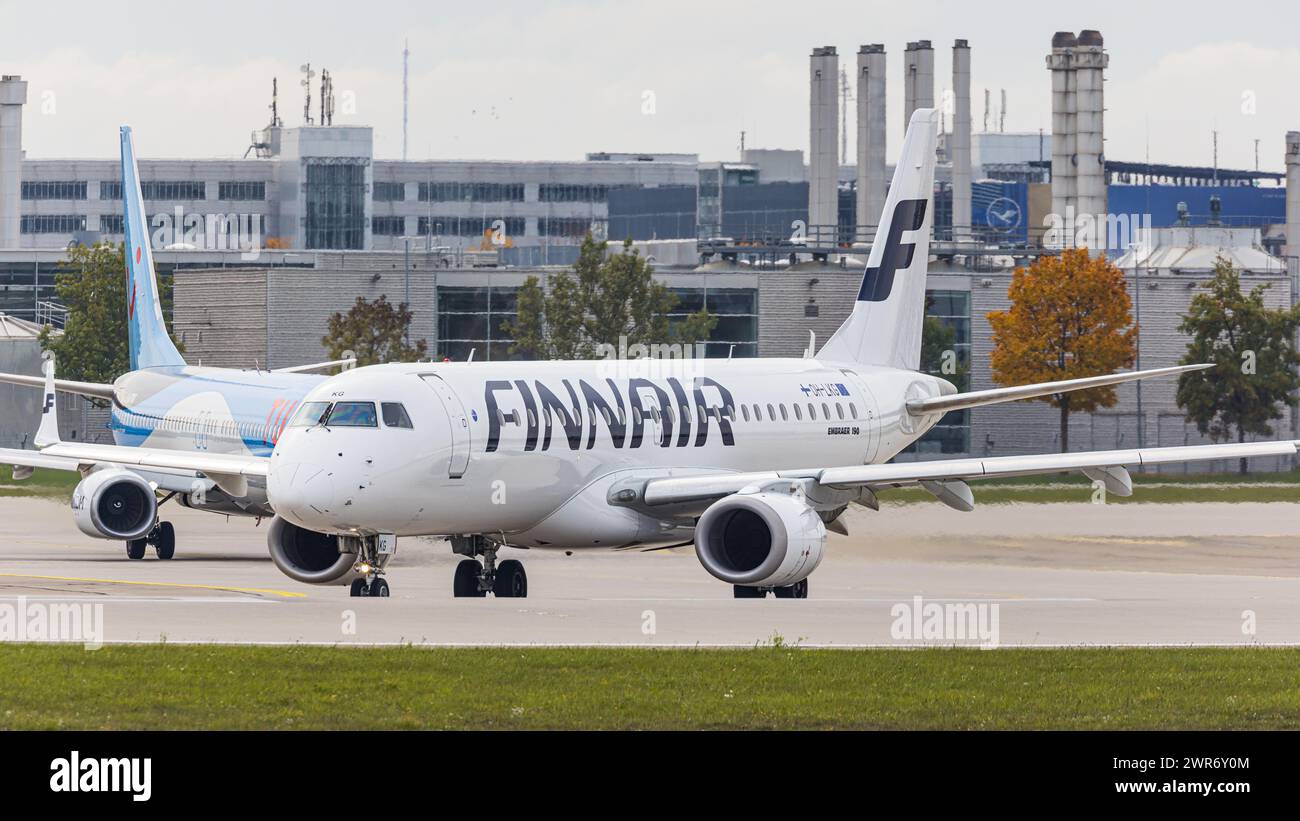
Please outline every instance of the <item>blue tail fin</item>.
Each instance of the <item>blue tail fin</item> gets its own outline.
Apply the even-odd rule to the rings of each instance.
[[[157,367],[184,366],[185,362],[170,338],[163,318],[160,294],[152,259],[147,218],[144,211],[142,194],[130,127],[124,126],[120,129],[122,173],[122,193],[124,209],[124,231],[127,281],[127,302],[130,363],[132,370]]]

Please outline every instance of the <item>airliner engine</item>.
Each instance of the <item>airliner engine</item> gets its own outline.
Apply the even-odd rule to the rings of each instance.
[[[718,500],[706,510],[695,528],[696,555],[707,571],[720,580],[742,587],[788,587],[805,579],[816,569],[823,557],[826,538],[826,527],[819,515],[798,496],[769,491],[749,492],[743,491]]]
[[[86,535],[97,538],[129,541],[142,538],[148,534],[156,522],[157,502],[153,486],[137,474],[124,469],[107,469],[92,472],[79,483],[73,492],[71,504],[76,525]]]
[[[268,534],[268,547],[274,563],[278,569],[296,581],[312,584],[349,584],[361,576],[353,570],[357,562],[357,553],[342,549],[339,537],[304,529],[277,516],[271,524]]]

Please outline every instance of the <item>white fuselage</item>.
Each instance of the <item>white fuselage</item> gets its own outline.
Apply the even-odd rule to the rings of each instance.
[[[887,461],[926,431],[938,418],[914,419],[905,412],[905,400],[954,391],[946,381],[917,372],[798,359],[644,360],[399,364],[357,369],[329,379],[306,396],[303,402],[398,403],[409,415],[410,427],[387,426],[380,410],[375,426],[306,425],[297,420],[284,430],[275,448],[268,493],[277,513],[304,528],[332,533],[420,535],[482,534],[514,546],[568,548],[662,544],[690,538],[689,523],[607,504],[609,488],[630,478],[853,465]]]

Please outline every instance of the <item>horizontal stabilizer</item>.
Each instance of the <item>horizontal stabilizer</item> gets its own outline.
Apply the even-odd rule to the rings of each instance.
[[[1175,375],[1210,368],[1211,364],[1189,365],[1120,373],[1012,387],[991,389],[907,401],[907,411],[914,416],[941,413],[993,404],[1036,398],[1062,393],[1114,385],[1147,378]]]

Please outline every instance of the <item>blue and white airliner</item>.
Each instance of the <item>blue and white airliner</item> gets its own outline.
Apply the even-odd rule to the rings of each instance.
[[[172,499],[183,505],[225,514],[261,517],[273,515],[266,498],[264,477],[245,475],[244,466],[268,458],[282,430],[305,396],[326,378],[310,372],[348,364],[347,360],[272,371],[187,366],[165,328],[130,127],[122,127],[120,132],[130,370],[110,385],[53,379],[52,388],[111,402],[110,426],[115,446],[58,442],[53,392],[47,386],[42,429],[35,442],[40,451],[0,450],[0,461],[15,465],[15,478],[26,478],[35,467],[80,470],[85,477],[74,494],[73,506],[78,527],[89,536],[125,541],[129,558],[141,559],[150,544],[162,560],[173,557],[176,537],[172,523],[158,520],[158,505]],[[38,376],[0,374],[0,382],[42,387],[48,380]]]
[[[35,451],[0,450],[0,463],[77,469],[85,475],[72,500],[78,523],[91,536],[128,540],[137,556],[148,538],[171,551],[170,529],[156,524],[156,491],[193,501],[192,482],[208,488],[206,508],[276,515],[267,535],[271,557],[281,572],[302,583],[349,585],[353,596],[389,596],[383,573],[402,536],[444,536],[462,557],[451,585],[455,597],[526,596],[528,579],[518,559],[497,560],[499,550],[651,549],[692,543],[704,570],[733,588],[734,596],[804,598],[840,515],[853,501],[874,508],[877,489],[917,484],[954,509],[973,509],[972,480],[1078,470],[1119,496],[1134,491],[1125,466],[1296,454],[1296,442],[1287,441],[895,463],[890,461],[950,411],[1110,385],[1208,367],[1195,365],[960,393],[949,381],[919,371],[938,122],[935,109],[913,114],[851,315],[823,347],[798,358],[732,360],[406,363],[355,368],[331,377],[190,368],[179,358],[164,329],[149,259],[128,134],[124,134],[133,371],[110,386],[59,383],[46,371],[46,410]],[[113,400],[116,446],[59,443],[53,397],[58,388]],[[2,377],[32,385],[33,377]]]

